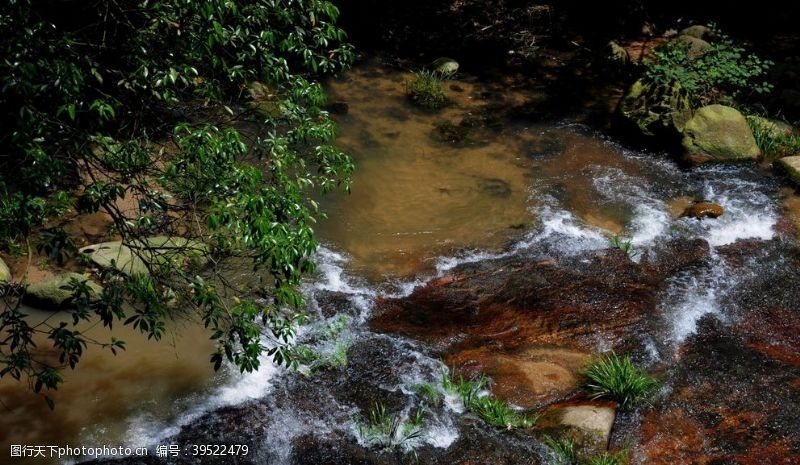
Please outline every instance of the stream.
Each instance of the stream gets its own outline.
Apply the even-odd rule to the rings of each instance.
[[[423,434],[391,452],[379,452],[358,431],[376,401],[406,417],[420,405],[419,383],[439,384],[444,371],[483,372],[493,379],[492,391],[518,406],[542,412],[558,402],[574,400],[575,382],[572,375],[591,354],[625,348],[639,362],[666,377],[653,410],[619,414],[611,438],[613,444],[634,443],[634,463],[661,463],[653,458],[659,450],[665,463],[697,463],[688,445],[685,456],[676,456],[665,429],[684,442],[731,418],[723,399],[713,410],[726,419],[714,422],[691,416],[703,397],[687,394],[710,368],[686,365],[702,348],[715,346],[697,334],[726,338],[748,324],[750,307],[776,309],[765,319],[786,318],[781,309],[797,310],[794,288],[769,300],[761,292],[778,277],[798,276],[795,229],[800,205],[780,180],[758,166],[706,166],[683,170],[668,155],[628,150],[603,134],[571,122],[535,123],[514,110],[543,97],[509,79],[458,76],[446,84],[451,105],[434,114],[413,108],[403,94],[407,73],[369,62],[328,83],[329,101],[346,102],[348,111],[333,115],[340,127],[339,145],[353,155],[357,166],[351,194],[337,192],[320,200],[329,217],[318,225],[318,272],[303,285],[312,321],[301,329],[296,340],[320,355],[297,371],[274,367],[265,356],[259,372],[243,375],[227,369],[212,375],[203,330],[190,324],[175,330],[173,342],[165,345],[132,339],[129,350],[116,357],[88,354],[79,371],[68,374],[54,413],[4,379],[0,391],[5,406],[0,437],[2,444],[126,445],[136,447],[195,442],[249,444],[246,464],[411,463],[412,449],[422,463],[546,464],[550,454],[537,434],[491,429],[469,414],[452,394],[424,412]],[[603,290],[585,302],[568,291],[574,286],[610,289],[608,325],[574,332],[563,323],[532,322],[509,309],[524,299],[525,284],[540,277],[565,289],[552,297],[555,316],[566,307],[605,309]],[[449,293],[479,289],[492,289],[494,318],[486,322],[474,313],[460,324],[434,314],[448,302],[486,311],[479,297],[463,304]],[[789,439],[800,430],[796,419],[779,417],[758,442],[796,447]],[[784,400],[797,404],[795,335],[788,335],[788,356],[776,355],[786,366]],[[701,220],[679,216],[694,199],[717,203],[726,209],[721,218]],[[640,287],[648,307],[629,323],[616,323],[614,309],[626,307]],[[741,455],[734,443],[719,445],[711,438],[697,447],[722,457]],[[614,236],[631,243],[631,257],[609,249]],[[409,302],[421,310],[404,318],[390,316]],[[783,341],[765,341],[774,354]],[[758,337],[746,338],[748,348],[758,348]],[[739,392],[760,392],[754,381]],[[546,381],[536,379],[536,372],[552,374]],[[615,290],[615,281],[636,284]],[[188,457],[185,463],[233,463],[200,461]],[[675,252],[692,256],[681,262]]]

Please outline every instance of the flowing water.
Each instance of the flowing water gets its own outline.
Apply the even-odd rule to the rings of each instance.
[[[441,367],[436,350],[412,340],[371,332],[367,325],[376,297],[405,295],[418,285],[463,263],[511,255],[537,254],[556,257],[607,248],[614,235],[630,240],[638,256],[658,253],[658,244],[676,237],[706,239],[712,250],[706,265],[673,276],[659,300],[663,331],[653,335],[652,359],[672,358],[677,346],[694,331],[697,320],[710,313],[724,322],[728,316],[721,303],[737,282],[748,277],[732,270],[716,249],[743,239],[769,240],[775,236],[783,205],[797,201],[757,167],[717,166],[683,171],[664,155],[630,151],[584,127],[567,124],[533,124],[503,111],[535,100],[541,96],[501,80],[489,82],[465,78],[451,80],[447,92],[453,103],[441,112],[431,113],[412,108],[403,96],[407,73],[366,64],[329,83],[330,98],[348,103],[349,112],[335,116],[340,126],[339,144],[354,155],[357,166],[351,194],[337,193],[322,200],[330,218],[319,225],[318,274],[304,285],[314,322],[300,331],[298,341],[333,359],[344,347],[350,360],[345,385],[327,387],[304,375],[263,364],[261,371],[246,376],[225,371],[210,377],[209,346],[195,325],[176,331],[172,345],[149,343],[130,336],[128,352],[116,357],[91,353],[55,396],[58,410],[49,414],[44,403],[4,380],[0,386],[0,398],[4,402],[0,444],[42,444],[155,446],[213,409],[257,399],[273,407],[266,436],[256,452],[262,463],[285,464],[294,460],[294,440],[306,435],[358,438],[356,420],[365,407],[365,396],[390,396],[399,410],[410,411],[414,384],[439,380]],[[463,434],[460,404],[452,400],[429,416],[421,442],[445,451]],[[723,204],[726,213],[717,220],[700,221],[677,216],[690,198]],[[447,123],[470,130],[455,141],[441,135]],[[311,409],[296,385],[310,382],[314,397]],[[541,447],[529,443],[518,445],[536,456],[543,454]]]

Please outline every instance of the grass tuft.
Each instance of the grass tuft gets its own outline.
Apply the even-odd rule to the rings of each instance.
[[[380,401],[376,401],[370,411],[367,420],[358,422],[357,427],[359,436],[369,445],[390,450],[400,450],[406,452],[413,452],[420,443],[424,436],[423,429],[423,423],[424,409],[418,408],[408,419],[404,419],[401,415],[388,413],[384,404]]]
[[[576,442],[573,438],[564,437],[557,439],[550,436],[545,436],[544,441],[549,448],[553,451],[554,459],[551,465],[579,465],[579,461]]]
[[[613,352],[592,363],[587,369],[585,374],[588,379],[586,386],[590,398],[594,399],[601,398],[607,398],[615,400],[624,408],[633,406],[645,401],[658,385],[658,381],[639,368],[635,367],[629,356],[619,357]]]
[[[446,105],[448,100],[443,87],[443,82],[440,76],[433,72],[425,70],[412,73],[412,79],[406,82],[406,92],[407,96],[411,102],[420,107],[430,110],[440,109]]]
[[[612,247],[620,249],[628,255],[630,259],[633,259],[639,254],[633,249],[632,240],[626,240],[617,235],[614,235],[609,242]]]

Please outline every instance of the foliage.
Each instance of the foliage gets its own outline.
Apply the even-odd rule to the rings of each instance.
[[[348,363],[348,351],[352,344],[350,337],[344,334],[351,322],[350,318],[346,315],[339,315],[332,321],[324,325],[314,333],[317,339],[314,345],[303,344],[295,345],[291,350],[291,365],[296,369],[300,369],[300,364],[306,365],[300,371],[307,375],[314,375],[325,370],[346,367]]]
[[[585,374],[588,379],[586,389],[591,399],[608,398],[617,401],[622,408],[632,407],[646,400],[650,394],[654,391],[658,384],[657,380],[649,375],[644,371],[634,366],[629,356],[621,357],[612,352],[590,364]]]
[[[406,82],[406,94],[410,101],[419,107],[430,110],[434,110],[439,109],[446,105],[448,100],[443,88],[443,83],[441,77],[435,72],[426,70],[423,70],[412,73],[412,78]]]
[[[690,95],[696,104],[701,105],[721,101],[727,98],[737,98],[743,94],[762,94],[770,92],[773,86],[763,79],[774,62],[760,58],[754,54],[749,53],[730,38],[712,27],[715,39],[702,54],[692,53],[690,44],[677,40],[669,41],[654,50],[655,58],[643,61],[646,77],[658,84],[670,84],[677,81]]]
[[[626,253],[630,257],[628,258],[634,259],[638,254],[633,247],[632,240],[628,240],[624,239],[617,235],[614,235],[609,242],[611,247],[619,249]]]
[[[626,465],[628,462],[628,455],[626,451],[625,451],[613,454],[607,452],[596,455],[587,459],[585,462],[586,465]]]
[[[781,131],[771,127],[773,123],[763,121],[759,119],[747,118],[748,124],[752,131],[757,144],[766,159],[770,160],[797,154],[800,150],[800,136],[796,132],[788,133]]]
[[[418,409],[406,419],[398,414],[389,414],[382,402],[376,401],[370,411],[368,419],[357,423],[358,435],[369,445],[388,450],[399,450],[405,452],[413,452],[424,437],[423,427],[424,409]]]
[[[73,310],[78,321],[99,319],[109,329],[117,320],[159,340],[168,320],[180,315],[201,320],[219,347],[210,359],[216,369],[227,359],[244,372],[258,369],[260,354],[267,352],[279,363],[291,363],[289,344],[303,315],[303,300],[297,288],[303,275],[314,270],[314,221],[323,215],[314,199],[314,190],[326,192],[347,183],[354,166],[349,157],[330,144],[337,130],[321,108],[326,97],[313,75],[340,71],[352,63],[353,53],[336,21],[339,12],[330,1],[258,0],[237,3],[229,0],[116,0],[44,2],[9,0],[0,7],[0,46],[4,59],[0,64],[0,151],[0,244],[17,243],[52,217],[62,218],[73,205],[81,214],[103,211],[111,215],[115,232],[129,245],[145,235],[171,234],[182,225],[186,237],[211,245],[217,259],[249,260],[262,285],[255,291],[241,289],[214,270],[202,272],[184,263],[149,264],[146,275],[126,276],[108,269],[100,276],[105,288],[100,301]],[[73,367],[83,353],[72,348],[94,345],[114,350],[118,343],[93,340],[70,328],[30,323],[19,305],[19,294],[5,293],[5,308],[0,315],[0,375],[29,380],[37,393],[60,385],[59,368],[34,355],[34,336],[41,334],[70,354]],[[255,80],[274,88],[281,115],[261,121],[258,130],[242,130],[236,121],[249,118],[245,90]],[[45,252],[59,259],[69,239],[55,236],[45,240]],[[123,198],[139,206],[134,212],[119,207]],[[135,248],[135,253],[146,256],[149,251]]]

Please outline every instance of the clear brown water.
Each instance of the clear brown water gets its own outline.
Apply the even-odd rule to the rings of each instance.
[[[538,220],[533,211],[541,202],[533,188],[560,188],[568,208],[585,221],[614,233],[620,233],[629,212],[604,204],[593,194],[591,165],[616,166],[639,176],[647,171],[597,138],[551,125],[534,125],[512,120],[493,122],[492,127],[474,129],[465,143],[442,142],[436,128],[444,122],[458,125],[463,119],[484,116],[495,119],[501,110],[536,101],[540,96],[533,92],[501,86],[498,93],[498,83],[473,80],[452,80],[446,88],[451,103],[441,111],[429,112],[412,107],[405,96],[405,84],[412,74],[365,65],[330,83],[329,94],[331,100],[348,102],[349,110],[346,115],[335,117],[340,127],[339,145],[353,155],[357,165],[351,194],[337,193],[322,200],[330,218],[319,226],[320,237],[346,251],[352,258],[351,265],[359,274],[379,280],[389,277],[408,277],[431,269],[437,256],[452,254],[466,248],[497,251]]]

